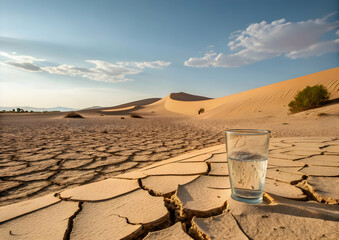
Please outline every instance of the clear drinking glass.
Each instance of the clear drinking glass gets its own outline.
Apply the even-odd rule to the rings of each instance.
[[[232,194],[232,198],[239,201],[249,203],[258,204],[262,202],[265,180],[269,147],[270,131],[253,129],[231,129],[226,131],[226,145],[229,176]]]

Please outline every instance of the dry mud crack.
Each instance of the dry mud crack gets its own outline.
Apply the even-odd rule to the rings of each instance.
[[[61,239],[200,239],[321,239],[338,239],[339,210],[338,205],[338,193],[333,190],[337,187],[339,166],[338,153],[333,151],[338,144],[337,138],[272,138],[269,158],[265,191],[265,198],[261,205],[252,205],[236,202],[230,196],[230,188],[227,167],[227,157],[224,144],[187,153],[128,172],[116,175],[100,181],[62,190],[55,190],[56,194],[52,194],[0,207],[0,239],[7,239]],[[19,187],[14,184],[7,186],[7,190]],[[319,148],[321,154],[313,155]],[[110,148],[101,147],[100,152]]]
[[[83,202],[79,202],[78,205],[78,209],[68,220],[68,226],[65,232],[65,234],[63,240],[68,240],[70,239],[70,235],[72,231],[73,227],[74,220],[79,213],[81,212],[82,208]]]
[[[103,118],[98,121],[89,119],[74,123],[65,119],[51,118],[42,119],[38,125],[34,117],[28,117],[24,122],[19,119],[2,119],[0,131],[0,180],[7,183],[0,186],[0,206],[9,204],[40,196],[60,190],[98,181],[145,167],[156,162],[175,157],[187,152],[222,143],[223,138],[219,132],[217,138],[213,132],[184,124],[179,120],[170,121],[160,118],[155,121],[146,119],[137,122],[132,120],[121,121]],[[41,180],[47,183],[46,188],[39,188],[35,182]],[[107,133],[103,133],[101,129],[105,129]],[[73,178],[74,174],[78,178]]]

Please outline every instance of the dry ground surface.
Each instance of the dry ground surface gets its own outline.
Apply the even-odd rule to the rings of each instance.
[[[339,220],[339,194],[336,190],[339,178],[339,137],[284,137],[271,139],[264,191],[263,203],[257,205],[242,203],[232,199],[230,185],[226,150],[224,143],[188,153],[141,168],[100,181],[59,191],[40,197],[0,207],[0,239],[32,239],[36,240],[55,239],[64,239],[81,240],[85,239],[140,240],[181,239],[179,240],[234,239],[252,240],[321,239],[339,240],[338,224]],[[243,166],[244,171],[253,170],[253,165]]]
[[[283,118],[270,117],[253,119],[221,120],[202,120],[186,117],[165,118],[159,117],[149,117],[141,119],[133,119],[128,116],[123,119],[118,116],[85,115],[85,119],[68,119],[62,118],[65,113],[55,113],[51,114],[0,114],[0,206],[5,205],[40,196],[63,189],[101,180],[123,173],[144,167],[150,164],[188,152],[219,144],[224,142],[223,130],[230,128],[259,128],[271,130],[274,137],[298,136],[338,136],[337,116],[322,116],[309,118],[305,116],[287,116]]]

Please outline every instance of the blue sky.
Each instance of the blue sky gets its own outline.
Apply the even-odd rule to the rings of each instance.
[[[184,91],[189,93],[211,97],[220,97],[304,75],[332,68],[338,67],[339,33],[339,5],[337,1],[279,1],[275,0],[257,1],[211,1],[165,0],[77,1],[38,1],[0,0],[0,106],[23,106],[50,107],[60,105],[76,108],[82,108],[96,105],[109,106],[149,97],[163,97],[172,92]]]

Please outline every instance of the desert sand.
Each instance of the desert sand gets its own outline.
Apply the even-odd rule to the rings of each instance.
[[[110,236],[129,239],[191,239],[221,239],[219,233],[235,239],[281,239],[285,236],[294,237],[286,232],[294,232],[298,238],[315,238],[334,239],[339,236],[333,229],[338,227],[338,211],[327,204],[338,204],[338,163],[339,109],[337,99],[339,95],[339,67],[221,98],[213,99],[182,93],[173,93],[161,99],[147,99],[112,107],[79,110],[84,119],[63,118],[66,113],[0,113],[0,196],[1,236],[5,239],[19,235],[26,239],[41,239],[52,234],[55,238],[82,239],[88,235],[92,239],[106,239]],[[266,183],[266,200],[259,209],[241,205],[229,198],[228,174],[224,141],[224,130],[230,128],[257,128],[270,130],[274,139],[271,147],[268,173]],[[331,102],[325,106],[295,114],[288,114],[288,104],[296,93],[308,85],[312,85],[323,84],[331,94]],[[22,224],[32,221],[38,222],[48,220],[44,226],[47,230],[42,233],[37,227],[31,226],[30,231],[21,232]],[[246,226],[252,221],[266,221],[264,216],[272,214],[273,221],[264,224],[256,233]],[[304,221],[323,230],[319,236],[309,227],[300,227]],[[233,226],[229,233],[219,230],[225,225]],[[145,203],[144,208],[127,207],[137,205],[141,201]],[[291,214],[295,210],[300,212],[300,218]],[[131,118],[130,114],[137,114],[144,118]],[[206,110],[201,115],[197,112],[202,108]],[[207,194],[201,194],[202,185]],[[107,209],[111,206],[124,206],[128,206]],[[289,215],[282,213],[285,208]],[[219,220],[208,219],[213,216]],[[107,228],[112,222],[114,227]]]
[[[247,118],[257,117],[286,116],[288,113],[288,103],[293,99],[297,92],[308,86],[313,86],[319,84],[324,85],[331,94],[331,99],[335,99],[339,97],[339,68],[336,68],[324,71],[285,81],[224,97],[215,99],[196,101],[190,100],[191,96],[182,94],[171,94],[163,99],[147,106],[144,110],[139,112],[147,112],[148,110],[157,111],[162,111],[166,110],[173,113],[178,113],[190,116],[197,116],[200,108],[205,108],[205,113],[200,115],[200,118],[209,119],[222,119]]]

